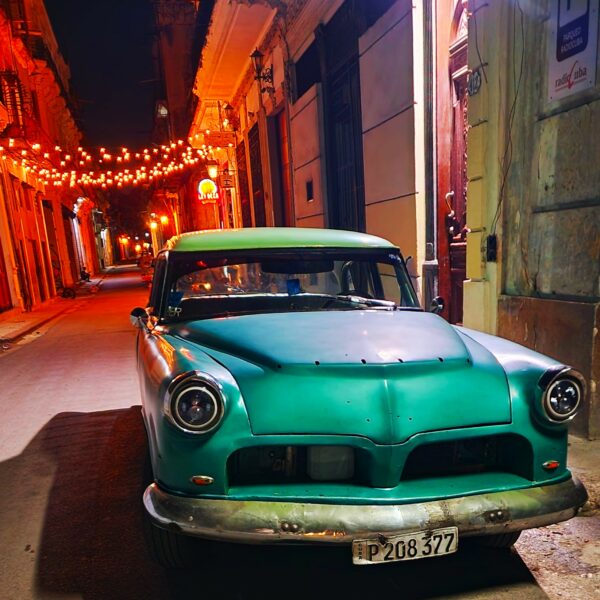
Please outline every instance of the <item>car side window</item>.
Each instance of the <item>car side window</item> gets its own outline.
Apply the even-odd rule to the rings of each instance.
[[[166,267],[166,260],[164,257],[160,257],[155,260],[154,276],[152,281],[148,306],[151,307],[153,313],[158,313],[160,309],[162,290],[162,286],[164,279]]]

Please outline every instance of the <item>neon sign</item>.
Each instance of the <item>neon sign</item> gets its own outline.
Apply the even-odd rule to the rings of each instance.
[[[217,202],[219,198],[218,187],[215,182],[211,179],[202,179],[198,184],[197,193],[198,191],[198,199],[203,203],[213,203]]]

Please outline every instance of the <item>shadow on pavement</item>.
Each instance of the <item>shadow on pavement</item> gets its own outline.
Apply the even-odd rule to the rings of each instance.
[[[49,494],[38,559],[37,585],[40,591],[59,593],[79,593],[86,599],[131,598],[169,598],[164,572],[152,564],[146,556],[141,523],[141,495],[144,485],[142,467],[146,453],[146,441],[140,406],[128,409],[93,413],[63,413],[54,417],[33,441],[24,454],[34,447],[37,452],[51,453],[56,465],[54,481]]]
[[[466,598],[546,598],[517,553],[478,547],[469,543],[456,554],[448,557],[369,567],[352,567],[349,548],[245,547],[221,544],[204,547],[204,558],[200,552],[198,562],[201,569],[169,574],[170,589],[174,598],[195,598],[200,588],[205,598],[255,599],[302,598],[352,598],[361,599],[381,597],[401,599]]]
[[[0,476],[13,487],[22,482],[10,481],[11,474],[29,472],[34,476],[37,457],[45,455],[56,468],[53,480],[50,484],[37,563],[36,581],[39,597],[60,597],[75,594],[85,599],[194,599],[341,598],[389,597],[406,599],[448,596],[482,598],[526,597],[511,594],[511,587],[524,585],[534,593],[527,598],[545,598],[517,553],[482,548],[464,543],[460,552],[452,556],[402,564],[352,568],[349,548],[257,547],[198,542],[197,570],[165,571],[150,561],[144,546],[141,521],[141,498],[146,442],[140,406],[128,409],[93,413],[63,413],[54,417],[32,441],[22,455],[0,465]],[[3,514],[2,521],[16,516]],[[23,502],[29,492],[25,488]]]

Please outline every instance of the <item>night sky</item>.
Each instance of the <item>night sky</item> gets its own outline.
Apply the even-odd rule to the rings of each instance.
[[[46,7],[63,55],[71,70],[71,90],[79,109],[79,119],[86,146],[105,146],[109,148],[124,146],[134,149],[149,145],[151,137],[156,86],[152,55],[153,10],[151,0],[46,0]]]

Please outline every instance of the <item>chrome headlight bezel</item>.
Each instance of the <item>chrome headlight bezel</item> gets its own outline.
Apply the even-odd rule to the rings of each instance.
[[[547,420],[552,423],[559,424],[564,424],[572,421],[578,412],[586,393],[586,384],[585,379],[581,373],[569,367],[547,371],[539,382],[543,390],[541,401],[542,412]],[[563,381],[567,381],[575,386],[578,393],[578,399],[573,409],[568,413],[563,415],[555,411],[551,402],[551,396],[557,385]]]
[[[173,426],[187,434],[198,435],[204,435],[217,429],[223,418],[225,409],[226,399],[221,383],[213,377],[200,371],[189,371],[178,376],[171,382],[165,395],[164,404],[164,414]],[[209,395],[214,403],[215,409],[214,415],[205,425],[194,427],[182,419],[177,409],[178,404],[184,393],[194,389],[202,389]]]

